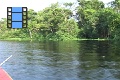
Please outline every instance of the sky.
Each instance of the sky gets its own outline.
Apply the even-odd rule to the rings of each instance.
[[[0,0],[0,7],[1,5],[0,10],[0,20],[2,18],[6,18],[7,16],[7,7],[27,7],[29,9],[35,9],[33,10],[38,11],[44,9],[46,7],[50,6],[51,3],[56,3],[57,2],[61,3],[66,2],[78,2],[75,0]],[[114,0],[99,0],[102,1],[105,3],[107,3]]]

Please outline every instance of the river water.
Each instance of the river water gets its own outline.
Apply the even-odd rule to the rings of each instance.
[[[5,59],[11,55],[13,55],[13,57],[9,59],[6,63],[2,65],[2,68],[6,70],[14,80],[120,80],[120,44],[118,43],[115,44],[115,43],[108,41],[61,41],[57,42],[53,41],[35,42],[31,42],[7,41],[0,41],[0,63],[5,60]]]

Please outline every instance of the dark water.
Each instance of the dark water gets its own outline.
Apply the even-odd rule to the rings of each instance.
[[[5,59],[11,55],[13,55],[13,57],[3,65],[2,66],[11,76],[14,80],[120,80],[120,44],[118,43],[114,44],[113,42],[107,41],[77,41],[51,42],[53,41],[47,42],[24,42],[6,41],[0,41],[0,62],[4,61]]]

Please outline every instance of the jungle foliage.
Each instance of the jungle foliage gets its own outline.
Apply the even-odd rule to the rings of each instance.
[[[40,11],[36,12],[32,9],[29,9],[28,14],[28,26],[27,28],[19,29],[8,29],[6,25],[7,25],[7,20],[6,18],[2,18],[2,19],[0,22],[0,39],[18,38],[22,39],[39,40],[67,40],[86,39],[112,39],[119,40],[120,38],[120,0],[116,0],[108,3],[106,8],[105,5],[102,1],[96,0],[77,0],[78,4],[78,6],[77,7],[73,6],[77,4],[73,3],[63,3],[61,6],[59,3],[53,4],[50,5],[52,6],[47,7],[44,9]],[[75,11],[75,15],[74,13]]]

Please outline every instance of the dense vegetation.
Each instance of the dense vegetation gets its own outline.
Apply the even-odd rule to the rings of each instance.
[[[96,0],[76,0],[78,1],[78,5],[79,6],[75,7],[76,4],[72,3],[65,3],[61,5],[59,3],[53,4],[52,3],[50,7],[47,7],[44,9],[40,11],[36,12],[32,9],[29,9],[28,14],[28,28],[18,29],[8,29],[6,25],[7,24],[6,19],[7,18],[3,18],[0,22],[0,39],[8,39],[17,38],[22,39],[41,40],[67,40],[86,39],[112,39],[119,40],[120,38],[120,0],[116,0],[108,3],[106,8],[105,5],[102,1]],[[75,15],[74,13],[75,11]]]

